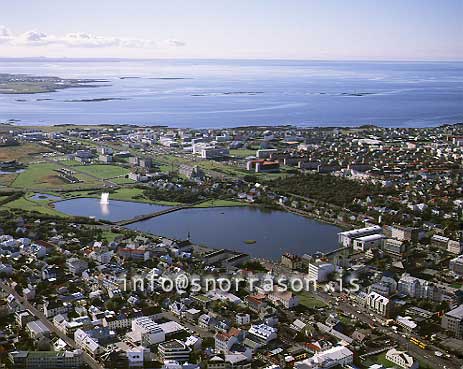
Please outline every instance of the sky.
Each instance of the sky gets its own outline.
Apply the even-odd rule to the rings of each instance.
[[[0,0],[0,57],[70,57],[165,58],[288,59],[360,60],[463,60],[463,0],[196,0]]]

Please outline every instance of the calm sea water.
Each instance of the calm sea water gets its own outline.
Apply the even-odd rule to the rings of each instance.
[[[126,123],[180,127],[229,127],[241,125],[268,125],[291,124],[306,126],[319,126],[371,124],[399,127],[420,127],[463,121],[463,63],[334,62],[282,61],[217,61],[200,60],[122,61],[87,62],[81,61],[54,62],[50,61],[4,61],[0,62],[0,73],[20,73],[78,78],[107,78],[109,86],[61,90],[53,93],[25,95],[0,95],[0,120],[17,119],[20,123],[37,124],[78,123],[85,124],[112,123]],[[124,99],[94,102],[65,101],[83,99]]]

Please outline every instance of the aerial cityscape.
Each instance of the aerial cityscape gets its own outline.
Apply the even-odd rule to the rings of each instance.
[[[394,2],[290,0],[202,2],[141,0],[136,6],[121,0],[70,2],[21,0],[1,6],[10,23],[0,26],[0,369],[55,369],[158,368],[169,369],[387,369],[463,369],[463,57],[461,20],[463,5],[459,0]]]

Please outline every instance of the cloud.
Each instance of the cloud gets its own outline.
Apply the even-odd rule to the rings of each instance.
[[[0,43],[7,44],[14,46],[35,46],[58,45],[77,48],[104,48],[109,47],[132,48],[160,49],[185,46],[184,42],[171,39],[160,41],[119,37],[109,37],[99,36],[88,33],[79,32],[75,33],[69,33],[62,36],[51,35],[34,30],[25,32],[21,34],[15,35],[6,27],[0,25]]]
[[[0,44],[3,43],[7,43],[11,40],[12,36],[11,31],[7,28],[5,26],[1,26],[0,24]]]

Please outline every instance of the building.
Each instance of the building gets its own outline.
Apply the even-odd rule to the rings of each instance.
[[[279,172],[280,168],[280,165],[278,161],[271,161],[263,159],[259,159],[255,160],[249,160],[246,164],[246,170],[249,171],[253,171],[257,173],[264,172],[270,173],[273,172]]]
[[[338,243],[345,247],[352,247],[354,244],[354,240],[365,236],[381,234],[383,229],[377,225],[374,226],[366,227],[364,228],[341,232],[338,233]]]
[[[377,249],[381,248],[383,241],[386,237],[384,235],[380,234],[371,234],[373,235],[368,235],[360,237],[353,239],[353,246],[354,250],[365,251],[372,249]]]
[[[75,275],[79,275],[88,268],[88,264],[86,261],[78,259],[79,258],[71,258],[66,261],[66,265],[70,273],[74,274]]]
[[[461,255],[449,261],[449,269],[455,273],[461,275],[463,275],[463,255]]]
[[[379,294],[387,297],[393,293],[397,290],[397,283],[393,278],[387,277],[383,277],[380,281],[375,283],[370,286],[368,292],[372,292],[373,291]]]
[[[16,324],[22,328],[24,328],[26,325],[28,323],[36,320],[35,316],[28,310],[21,310],[15,312],[15,318]]]
[[[150,257],[150,252],[144,247],[135,248],[131,247],[122,247],[118,248],[117,253],[121,258],[126,259],[130,259],[143,261],[147,261]]]
[[[246,325],[250,323],[250,316],[249,314],[239,313],[235,315],[236,324],[239,326]]]
[[[392,301],[385,297],[373,291],[367,295],[365,303],[367,308],[373,311],[382,316],[387,317],[391,316],[392,310],[393,305]]]
[[[230,354],[222,354],[212,355],[207,362],[207,369],[252,369],[252,364],[250,359],[245,355],[241,353],[234,353]]]
[[[235,329],[231,329],[229,333],[219,333],[221,332],[216,333],[215,338],[215,350],[222,353],[228,353],[231,349],[234,344],[238,342],[238,338],[236,332],[237,330],[239,334],[239,330]]]
[[[141,317],[133,320],[132,323],[132,331],[130,337],[136,342],[141,342],[150,345],[165,341],[165,333],[160,326],[149,317]]]
[[[48,337],[51,335],[51,331],[45,325],[42,321],[38,320],[34,321],[32,321],[26,324],[26,330],[31,338],[36,339],[38,339],[42,337]]]
[[[427,299],[438,302],[442,301],[442,297],[446,294],[444,289],[428,281],[418,278],[412,276],[406,273],[404,273],[401,277],[398,283],[398,292],[405,294],[410,297],[418,299]]]
[[[292,270],[300,269],[302,266],[302,258],[299,256],[294,254],[288,253],[284,253],[281,257],[281,264]]]
[[[421,239],[424,235],[424,232],[418,228],[399,226],[400,225],[389,226],[389,230],[391,234],[391,238],[393,238],[402,241],[416,242]]]
[[[85,331],[81,329],[77,329],[74,333],[74,340],[77,346],[87,353],[92,356],[100,355],[105,351],[104,347],[100,343],[101,341],[105,341],[105,338],[109,337],[109,329],[101,330],[96,329],[92,331]]]
[[[73,351],[62,351],[58,352],[52,351],[14,351],[9,353],[8,357],[14,368],[23,369],[34,369],[38,368],[45,369],[77,369],[83,366],[82,354],[82,350],[77,350]]]
[[[384,240],[383,245],[383,251],[394,258],[398,258],[400,259],[404,257],[406,253],[407,249],[407,244],[402,241],[396,239],[388,238]]]
[[[279,151],[276,149],[258,149],[260,150],[256,150],[256,157],[259,159],[265,159],[270,157],[272,153],[273,154],[275,154]]]
[[[400,351],[394,348],[390,349],[386,352],[385,358],[398,366],[405,369],[417,369],[419,366],[418,362],[414,360],[414,358],[404,351]]]
[[[396,321],[397,325],[401,327],[405,330],[409,332],[416,330],[417,326],[417,325],[410,317],[406,317],[398,315],[396,318]]]
[[[102,162],[107,164],[113,162],[113,156],[111,155],[99,155],[98,157],[98,161]]]
[[[201,157],[204,159],[221,159],[229,156],[229,151],[227,148],[215,147],[207,147],[201,149]]]
[[[463,304],[456,308],[446,313],[445,314],[442,319],[441,324],[442,329],[453,334],[457,338],[463,338]]]
[[[308,272],[309,278],[310,281],[323,282],[328,280],[331,273],[334,273],[336,269],[334,264],[326,263],[310,263]]]
[[[202,179],[205,177],[205,173],[200,167],[196,165],[192,166],[191,165],[181,164],[179,167],[179,174],[186,177],[190,179]]]
[[[268,294],[268,298],[272,303],[276,305],[280,305],[286,308],[287,309],[291,309],[295,307],[299,304],[299,298],[296,294],[295,296],[291,291],[282,291],[274,290],[274,291]]]
[[[430,240],[430,242],[431,246],[438,247],[438,248],[447,249],[450,239],[447,237],[446,237],[439,235],[433,235]]]
[[[317,352],[315,355],[310,358],[295,363],[294,368],[299,369],[327,369],[338,366],[342,366],[352,364],[354,355],[347,347],[341,346],[336,346],[326,350]]]
[[[134,157],[130,157],[129,159],[129,163],[134,166],[138,166],[144,168],[152,168],[153,164],[152,163],[152,158],[146,158]]]
[[[190,357],[191,349],[185,344],[179,340],[176,339],[164,342],[163,342],[158,345],[158,350],[159,356],[162,362],[168,361],[170,360],[174,360],[178,362],[184,362],[188,361]]]
[[[252,325],[248,332],[251,335],[258,338],[260,340],[262,340],[266,344],[273,340],[277,338],[277,329],[275,328],[262,323],[257,325]]]
[[[463,242],[459,241],[451,240],[449,240],[447,247],[447,251],[454,254],[458,255],[462,253],[463,253]]]

